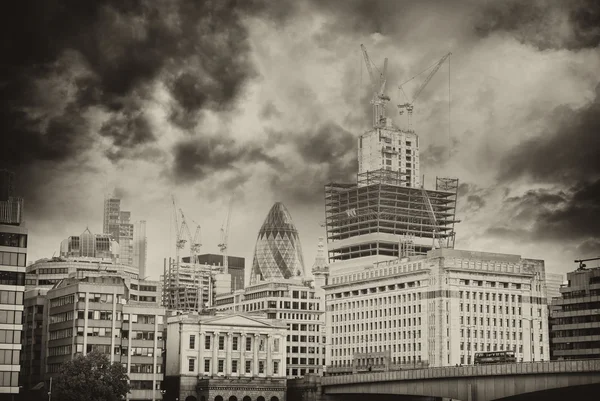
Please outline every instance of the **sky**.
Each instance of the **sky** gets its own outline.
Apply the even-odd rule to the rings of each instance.
[[[17,194],[25,198],[30,261],[53,255],[62,239],[85,231],[102,232],[103,197],[111,194],[122,198],[122,209],[132,211],[132,221],[147,220],[149,275],[158,279],[165,257],[174,256],[173,195],[194,230],[194,221],[202,226],[202,253],[216,253],[230,198],[234,198],[229,240],[229,255],[243,256],[249,269],[258,230],[273,202],[283,201],[299,229],[307,268],[312,267],[319,237],[324,235],[324,185],[329,182],[351,182],[357,178],[357,137],[370,128],[371,114],[369,80],[359,45],[364,43],[373,62],[381,69],[384,57],[389,58],[387,86],[392,105],[406,101],[396,86],[453,52],[415,102],[413,127],[420,136],[421,170],[427,188],[433,188],[436,175],[460,179],[456,249],[510,253],[545,260],[547,272],[562,273],[576,269],[573,259],[600,256],[600,4],[596,0],[458,1],[282,0],[278,1],[104,0],[91,3],[74,0],[22,1],[2,17],[0,88],[0,166],[17,172]],[[398,127],[406,127],[406,118],[388,106],[388,114]],[[424,74],[403,86],[412,97]]]

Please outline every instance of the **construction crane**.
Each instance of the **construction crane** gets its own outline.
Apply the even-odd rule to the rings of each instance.
[[[230,199],[228,212],[225,220],[221,228],[221,241],[218,245],[223,255],[223,273],[228,274],[228,257],[227,252],[229,231],[231,214],[233,201],[233,197]]]
[[[426,78],[421,84],[416,91],[413,97],[412,101],[402,104],[397,105],[399,112],[402,115],[405,108],[407,112],[408,124],[408,129],[411,130],[412,128],[412,115],[414,107],[414,103],[427,85],[445,61],[452,53],[450,52],[445,55],[437,62],[432,70]],[[404,85],[423,73],[431,67],[431,66],[426,69],[398,86],[399,90],[403,92],[405,97],[407,97],[402,87]]]
[[[586,268],[586,264],[582,262],[600,260],[600,257],[596,257],[596,258],[583,259],[574,261],[575,263],[579,263],[579,268],[576,270],[583,270]]]
[[[201,231],[200,225],[196,223],[196,230],[194,235],[192,238],[191,232],[188,225],[183,212],[180,208],[179,210],[182,218],[182,224],[185,228],[185,232],[189,241],[190,245],[190,263],[195,264],[197,263],[199,253],[201,248],[200,237],[200,229]]]
[[[175,228],[176,242],[176,251],[175,272],[174,272],[176,284],[175,285],[176,297],[177,308],[179,308],[180,302],[179,286],[180,286],[179,278],[180,274],[180,252],[185,246],[186,240],[183,238],[184,230],[186,230],[186,224],[184,219],[179,226],[177,214],[177,209],[175,199],[172,195],[172,200],[174,211]],[[170,273],[168,279],[168,283],[169,287],[172,287],[171,279],[172,280],[173,273]],[[171,266],[169,266],[169,271],[171,272]]]
[[[386,76],[388,60],[386,57],[384,61],[383,71],[380,71],[379,78],[376,77],[372,67],[374,65],[371,61],[365,47],[362,43],[361,48],[371,83],[373,92],[373,97],[370,103],[373,105],[373,126],[376,127],[385,125],[385,108],[387,103],[391,99],[386,95],[384,94],[386,82]]]

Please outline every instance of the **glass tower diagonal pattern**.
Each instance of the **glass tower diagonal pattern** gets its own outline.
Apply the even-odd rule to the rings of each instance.
[[[304,276],[304,261],[298,232],[292,220],[290,213],[281,202],[276,202],[269,212],[259,232],[255,249],[250,280],[250,285],[272,279],[290,278]]]

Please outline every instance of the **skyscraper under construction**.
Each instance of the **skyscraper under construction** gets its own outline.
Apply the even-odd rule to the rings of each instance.
[[[433,248],[454,248],[454,230],[458,179],[436,178],[435,190],[425,190],[420,179],[419,152],[419,139],[414,130],[397,128],[385,114],[385,106],[390,99],[385,94],[387,58],[383,70],[378,80],[374,75],[364,46],[363,51],[373,86],[373,127],[358,138],[358,171],[356,183],[330,183],[325,186],[326,223],[329,255],[332,270],[347,264],[339,262],[360,258],[363,264],[369,257],[374,262],[394,257],[422,255]],[[412,105],[402,105],[412,112]]]

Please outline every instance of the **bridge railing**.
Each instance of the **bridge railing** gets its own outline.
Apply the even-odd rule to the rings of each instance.
[[[322,377],[322,386],[382,381],[413,380],[428,380],[438,378],[471,376],[469,377],[486,376],[497,376],[535,374],[546,373],[550,374],[574,372],[600,372],[600,359],[550,361],[542,362],[523,362],[507,364],[498,364],[437,367],[421,369],[395,371],[358,373],[356,374]]]

